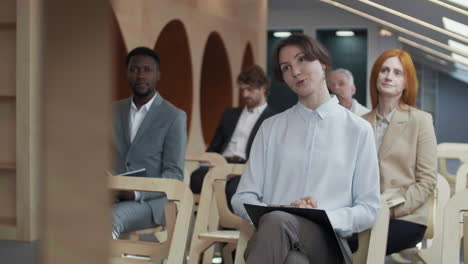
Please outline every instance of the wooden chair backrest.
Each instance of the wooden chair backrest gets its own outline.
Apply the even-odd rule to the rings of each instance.
[[[230,164],[226,166],[230,167],[230,173],[224,176],[222,175],[216,175],[214,183],[214,191],[215,197],[220,219],[219,220],[219,226],[226,228],[230,228],[239,230],[242,219],[231,211],[228,206],[228,203],[225,191],[227,180],[227,175],[237,176],[241,176],[244,170],[245,166],[244,164]]]
[[[456,179],[455,192],[463,191],[463,190],[467,189],[468,166],[468,161],[461,165],[457,171]]]
[[[110,189],[126,190],[131,191],[160,192],[165,193],[169,202],[177,202],[177,216],[172,236],[172,240],[169,248],[169,252],[161,252],[154,243],[140,241],[112,240],[112,256],[118,257],[122,254],[126,254],[148,256],[153,259],[158,259],[162,256],[167,256],[168,262],[176,264],[184,262],[189,230],[193,207],[194,205],[193,195],[187,185],[180,181],[172,179],[146,178],[141,177],[109,176]]]
[[[464,186],[460,189],[466,189],[466,173],[464,178],[462,183],[457,183],[458,181],[458,172],[456,176],[449,172],[447,168],[447,159],[456,159],[460,161],[462,166],[468,163],[468,143],[440,143],[437,147],[439,166],[439,170],[442,175],[446,178],[448,182],[451,187],[451,192],[452,196],[460,187],[455,187],[458,186]],[[465,183],[464,185],[461,184]]]
[[[450,197],[450,187],[448,181],[442,175],[438,174],[437,179],[437,184],[433,194],[430,198],[429,213],[428,218],[429,216],[428,225],[423,239],[433,239],[436,233],[439,228],[438,223],[442,223],[443,219],[443,210],[447,202]],[[443,226],[440,225],[440,232]]]
[[[207,174],[203,182],[202,189],[200,196],[198,210],[194,230],[194,237],[199,235],[201,233],[207,232],[207,225],[211,217],[219,220],[218,225],[225,227],[240,229],[240,220],[241,218],[231,213],[228,207],[224,189],[228,175],[234,173],[239,174],[239,172],[243,170],[244,165],[232,164],[224,164],[226,165],[217,166],[211,169]],[[216,210],[212,210],[213,200],[216,200]]]
[[[187,152],[185,155],[184,179],[184,182],[188,185],[190,182],[190,177],[192,172],[199,167],[199,162],[208,162],[213,167],[227,164],[227,162],[223,156],[217,153],[211,152]]]

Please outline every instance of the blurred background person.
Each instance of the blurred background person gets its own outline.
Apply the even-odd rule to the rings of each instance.
[[[226,109],[223,114],[214,136],[206,152],[215,152],[223,155],[228,163],[237,163],[244,164],[248,159],[253,141],[262,122],[276,113],[267,103],[267,98],[269,94],[270,83],[268,77],[262,68],[257,65],[253,65],[239,74],[237,80],[237,84],[239,88],[241,97],[245,103],[245,106]],[[202,166],[193,172],[191,176],[190,185],[192,191],[197,194],[201,192],[203,181],[209,169],[210,164],[201,164]],[[232,210],[231,199],[237,188],[240,176],[236,176],[228,180],[226,187],[226,194],[229,208]]]
[[[329,91],[337,96],[340,104],[354,113],[361,116],[371,111],[369,109],[362,105],[355,99],[353,97],[356,92],[356,88],[354,83],[354,79],[352,74],[349,70],[340,68],[330,72],[327,76],[327,82]]]
[[[387,255],[404,249],[413,247],[422,240],[427,226],[429,207],[429,196],[433,193],[437,180],[437,145],[432,118],[429,113],[417,109],[415,105],[418,89],[418,82],[414,65],[410,56],[407,52],[397,49],[392,49],[386,51],[378,57],[372,69],[370,79],[370,88],[373,110],[362,117],[372,124],[374,130],[379,162],[381,190],[389,205],[391,213],[389,228],[387,248]]]

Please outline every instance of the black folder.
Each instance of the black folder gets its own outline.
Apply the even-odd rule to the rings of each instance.
[[[265,214],[275,211],[281,211],[300,216],[310,220],[324,227],[326,231],[331,233],[335,238],[338,245],[342,253],[343,258],[345,259],[345,263],[352,263],[351,256],[352,256],[348,245],[344,245],[343,243],[347,243],[345,239],[340,239],[334,231],[330,221],[327,215],[325,210],[315,209],[300,208],[296,207],[284,206],[262,206],[250,204],[243,204],[252,222],[257,229],[261,217]]]

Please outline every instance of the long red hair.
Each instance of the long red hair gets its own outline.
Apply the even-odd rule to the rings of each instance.
[[[414,64],[412,60],[410,55],[405,51],[398,49],[391,49],[384,52],[378,57],[373,66],[370,77],[370,92],[373,109],[378,105],[379,101],[379,93],[377,89],[377,79],[383,63],[390,57],[397,57],[402,65],[403,67],[403,73],[405,81],[405,88],[401,97],[400,103],[415,107],[416,103],[416,99],[418,91],[418,81]]]

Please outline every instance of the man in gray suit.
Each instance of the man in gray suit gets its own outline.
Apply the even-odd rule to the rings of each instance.
[[[114,109],[113,140],[115,151],[115,172],[119,174],[135,170],[146,169],[145,177],[166,178],[183,180],[183,169],[186,140],[186,114],[161,97],[155,89],[160,78],[160,62],[159,57],[153,50],[143,47],[132,49],[126,59],[128,83],[132,90],[132,96],[126,99],[117,102]],[[167,200],[163,194],[149,192],[117,191],[113,194],[116,201],[113,207],[112,213],[113,227],[113,237],[118,238],[120,233],[147,228],[165,223],[163,208]]]

